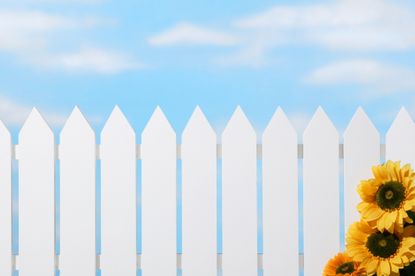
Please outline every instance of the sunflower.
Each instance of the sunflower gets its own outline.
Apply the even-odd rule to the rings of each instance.
[[[391,233],[399,232],[403,232],[404,223],[413,223],[407,212],[411,210],[415,210],[415,189],[414,182],[415,174],[409,164],[405,165],[401,169],[400,162],[389,161],[384,164],[372,168],[374,178],[362,181],[358,187],[358,193],[363,201],[358,206],[358,210],[361,214],[362,218],[372,226],[376,226],[378,230],[382,232],[386,230]]]
[[[359,268],[359,267],[358,263],[354,262],[353,261],[347,254],[343,253],[338,253],[336,256],[329,260],[325,267],[323,274],[323,276],[334,276],[338,275],[351,276],[358,276],[363,275],[363,270]]]
[[[402,233],[390,233],[386,231],[382,232],[372,227],[366,222],[362,220],[351,225],[346,237],[346,251],[352,258],[354,262],[359,262],[361,266],[366,269],[367,275],[386,276],[394,276],[399,275],[399,270],[410,264],[415,258],[415,226],[411,226],[405,227]]]

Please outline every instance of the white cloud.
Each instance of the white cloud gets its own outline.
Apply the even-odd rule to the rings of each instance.
[[[46,69],[62,69],[66,71],[77,72],[93,72],[106,74],[119,72],[143,67],[143,65],[127,55],[119,52],[105,50],[100,48],[85,47],[78,51],[66,52],[54,50],[53,39],[61,37],[71,31],[75,33],[83,32],[88,28],[103,24],[108,24],[109,21],[90,17],[82,18],[75,18],[35,11],[5,11],[0,10],[0,50],[13,55],[24,64],[29,64]]]
[[[107,74],[113,74],[128,70],[143,68],[144,64],[134,61],[134,59],[126,55],[119,53],[97,48],[86,47],[77,52],[64,54],[49,54],[28,59],[30,63],[48,69],[50,68],[55,69],[60,69],[72,72],[91,72]]]
[[[9,98],[0,95],[0,118],[6,125],[14,127],[21,127],[25,120],[26,120],[32,109],[31,106],[19,103]],[[52,126],[62,126],[66,120],[66,116],[58,112],[48,111],[50,112],[41,112],[47,122]]]
[[[47,3],[66,4],[95,4],[105,2],[105,0],[26,0],[30,2],[35,2],[37,3],[42,2]]]
[[[385,13],[390,12],[385,10],[386,3],[382,0],[338,0],[326,4],[279,6],[275,6],[261,13],[244,18],[238,19],[234,23],[237,27],[246,28],[267,28],[271,29],[294,28],[305,28],[331,26],[359,26],[363,24],[369,23],[385,17]]]
[[[243,47],[238,51],[232,54],[229,54],[215,59],[215,63],[224,66],[246,66],[255,68],[259,68],[269,63],[269,60],[265,59],[265,54],[267,49],[266,45],[259,42],[248,46]]]
[[[107,0],[20,0],[19,3],[19,4],[23,3],[32,4],[77,4],[97,4],[103,2]],[[17,1],[11,0],[4,0],[1,2],[12,3],[14,4]]]
[[[46,48],[48,44],[48,37],[53,33],[61,32],[72,29],[88,27],[94,25],[94,20],[91,18],[87,19],[72,18],[35,11],[18,11],[0,10],[0,50],[16,53],[32,52]]]
[[[268,64],[272,50],[284,47],[297,46],[307,46],[318,47],[335,51],[372,53],[374,51],[402,51],[415,48],[415,6],[408,1],[402,0],[391,1],[387,0],[335,0],[320,4],[306,4],[276,5],[262,12],[238,18],[217,29],[210,29],[190,23],[176,25],[163,33],[153,36],[148,40],[150,44],[160,46],[185,45],[209,45],[222,46],[237,45],[229,55],[213,58],[215,62],[221,65],[230,65],[260,67]]]
[[[411,48],[415,46],[414,28],[415,24],[415,11],[413,7],[404,5],[402,1],[370,0],[338,0],[328,4],[308,5],[276,6],[262,13],[233,21],[235,27],[247,30],[259,30],[268,32],[271,37],[277,34],[284,34],[291,43],[316,44],[327,48],[345,50],[398,50]]]
[[[65,17],[53,15],[37,11],[6,11],[2,10],[0,13],[1,19],[0,30],[5,31],[45,31],[64,28],[73,27],[79,25],[79,23],[71,19]]]
[[[158,46],[183,45],[207,45],[226,46],[230,46],[238,44],[239,40],[237,36],[222,32],[202,27],[187,23],[181,23],[159,34],[153,36],[148,39],[148,41],[151,45]]]
[[[324,66],[313,71],[307,76],[306,81],[312,84],[321,85],[348,84],[354,84],[363,85],[369,88],[374,89],[379,93],[384,94],[399,91],[406,91],[415,90],[415,70],[408,68],[391,64],[385,64],[374,60],[362,59],[358,59],[356,60],[348,60],[335,62]]]

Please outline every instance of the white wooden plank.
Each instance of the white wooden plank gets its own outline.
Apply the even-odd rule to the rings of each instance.
[[[298,181],[297,134],[285,115],[282,109],[278,108],[263,134],[262,162],[263,174],[263,244],[264,251],[263,258],[264,275],[299,275],[298,228]]]
[[[54,275],[54,256],[55,252],[54,241],[54,201],[55,171],[54,136],[51,130],[47,124],[36,109],[33,109],[20,132],[19,137],[20,148],[19,155],[19,262],[19,276],[41,275],[50,276]]]
[[[305,131],[303,137],[304,148],[303,171],[303,183],[304,199],[303,203],[304,217],[304,275],[308,276],[321,275],[325,264],[332,255],[339,251],[339,154],[339,138],[336,130],[322,108],[319,107]]]
[[[68,119],[60,135],[60,244],[60,276],[90,276],[95,275],[95,179],[96,156],[95,134],[79,109],[76,106]]]
[[[371,168],[379,163],[380,159],[380,138],[377,130],[365,113],[362,108],[358,108],[347,128],[344,134],[344,197],[345,229],[346,231],[353,222],[360,220],[360,216],[357,210],[357,205],[361,200],[357,192],[357,187],[361,180],[370,178],[372,175]]]
[[[198,106],[194,112],[183,133],[182,138],[182,149],[181,153],[182,161],[182,198],[183,222],[182,226],[183,232],[183,270],[182,275],[187,276],[209,276],[216,275],[216,247],[216,181],[217,177],[216,166],[216,134]]]
[[[238,107],[226,127],[222,135],[222,216],[223,224],[222,228],[223,234],[223,275],[230,276],[250,276],[257,275],[257,211],[256,198],[257,194],[256,167],[256,135],[254,130],[240,107]]]
[[[414,168],[415,166],[415,126],[413,121],[411,117],[405,108],[402,108],[395,119],[391,126],[386,135],[386,160],[401,161],[401,165],[408,163]]]
[[[11,191],[12,184],[11,180],[12,170],[12,160],[11,162],[12,154],[11,149],[12,149],[10,133],[3,123],[4,122],[0,121],[0,226],[0,275],[10,276],[12,266],[11,262],[12,248],[12,189]]]
[[[142,134],[142,145],[141,149],[142,163],[142,265],[142,271],[144,276],[169,276],[176,275],[176,163],[176,136],[174,131],[168,121],[159,107],[157,107]]]
[[[103,276],[136,276],[136,156],[136,149],[135,134],[129,123],[119,108],[115,107],[106,124],[101,134],[101,148],[100,152],[101,160],[101,268]]]

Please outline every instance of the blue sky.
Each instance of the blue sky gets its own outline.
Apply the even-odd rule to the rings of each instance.
[[[415,104],[415,5],[412,1],[394,0],[273,1],[266,0],[250,1],[200,1],[178,0],[174,1],[50,0],[0,0],[0,118],[12,129],[19,129],[33,105],[37,107],[55,129],[59,130],[74,106],[78,105],[95,127],[99,131],[115,104],[119,105],[137,131],[141,131],[157,105],[161,106],[175,128],[181,132],[196,105],[200,105],[215,128],[221,131],[237,105],[241,105],[259,132],[263,130],[277,107],[281,106],[299,130],[303,128],[319,105],[323,106],[340,131],[344,129],[358,106],[362,106],[380,130],[384,133],[403,104],[414,116]]]
[[[282,107],[298,130],[303,129],[320,104],[342,133],[358,106],[362,106],[382,133],[386,131],[401,107],[405,106],[415,116],[415,2],[407,0],[306,0],[279,1],[264,0],[248,1],[210,0],[201,1],[179,0],[172,1],[106,0],[0,0],[0,119],[12,130],[14,137],[33,107],[37,107],[55,130],[59,131],[75,105],[80,107],[97,131],[101,130],[114,105],[119,105],[137,132],[141,132],[157,105],[161,107],[177,131],[181,132],[196,105],[200,105],[215,129],[221,132],[237,105],[241,106],[260,134],[278,106]]]

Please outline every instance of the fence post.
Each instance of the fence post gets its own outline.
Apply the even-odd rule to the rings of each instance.
[[[55,257],[55,202],[54,198],[55,184],[55,155],[54,136],[51,130],[47,124],[36,109],[33,109],[21,130],[19,136],[19,246],[19,276],[25,276],[38,275],[53,276],[55,272],[55,267],[54,263]]]
[[[60,276],[91,276],[95,275],[96,267],[95,259],[96,261],[95,208],[96,174],[96,154],[95,135],[89,124],[78,108],[76,106],[66,123],[60,135],[60,149],[59,153],[60,157]]]

